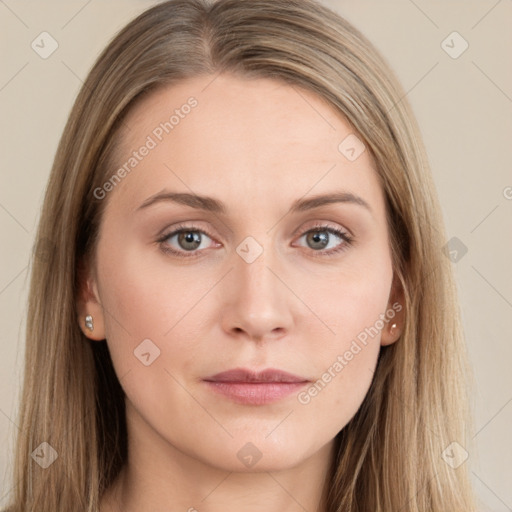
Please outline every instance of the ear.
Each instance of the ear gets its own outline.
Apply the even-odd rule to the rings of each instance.
[[[90,266],[84,261],[80,261],[77,269],[78,275],[78,288],[76,300],[77,318],[80,328],[86,337],[95,341],[101,341],[106,338],[105,332],[103,308],[101,304],[95,275]],[[87,315],[92,315],[93,329],[88,328],[85,321]]]
[[[386,311],[386,318],[384,327],[381,334],[381,345],[384,346],[390,345],[396,342],[399,338],[404,329],[405,317],[405,303],[403,287],[395,271],[393,278],[390,294]]]

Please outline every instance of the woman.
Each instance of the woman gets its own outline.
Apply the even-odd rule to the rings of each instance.
[[[396,78],[371,44],[341,17],[313,1],[257,0],[169,0],[146,11],[120,31],[98,59],[79,93],[57,151],[41,216],[33,265],[27,331],[26,357],[12,511],[259,510],[464,512],[476,510],[466,462],[471,423],[466,402],[468,371],[450,262],[441,251],[446,241],[440,209],[416,122]]]

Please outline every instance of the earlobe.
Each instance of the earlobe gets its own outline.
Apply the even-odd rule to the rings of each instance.
[[[90,339],[96,341],[101,341],[105,339],[105,335],[103,321],[103,316],[104,315],[100,314],[96,317],[91,314],[79,315],[78,320],[81,329],[85,336]]]
[[[402,330],[402,326],[397,320],[393,320],[388,322],[388,323],[384,328],[381,335],[381,345],[384,346],[390,345],[396,342],[400,337]]]

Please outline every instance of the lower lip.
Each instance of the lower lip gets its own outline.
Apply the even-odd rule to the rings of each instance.
[[[298,392],[308,382],[285,383],[276,382],[266,383],[225,382],[221,382],[205,381],[208,386],[213,390],[228,397],[232,400],[240,404],[261,405],[277,401],[295,392]]]

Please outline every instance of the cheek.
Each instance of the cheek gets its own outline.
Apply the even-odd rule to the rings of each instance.
[[[182,381],[182,375],[192,374],[199,355],[198,338],[198,319],[194,315],[198,300],[213,286],[208,279],[199,278],[192,280],[184,272],[165,270],[165,258],[157,265],[154,257],[149,266],[147,256],[127,247],[122,251],[106,248],[103,253],[113,255],[104,259],[100,270],[107,342],[115,371],[127,396],[147,418],[154,418],[165,414],[179,406],[182,414],[194,413],[194,405],[187,393],[178,383]]]
[[[365,334],[372,333],[371,338],[377,338],[380,342],[380,331],[384,328],[383,320],[387,306],[391,283],[391,278],[381,274],[373,280],[366,277],[362,278],[355,276],[347,277],[340,282],[336,292],[330,292],[331,294],[325,301],[322,313],[328,320],[328,324],[334,332],[333,343],[339,348],[343,348],[340,344],[344,345],[357,337],[363,343],[365,339]]]
[[[393,274],[390,256],[386,252],[384,240],[376,249],[354,251],[346,256],[348,257],[340,262],[339,268],[323,270],[314,275],[310,273],[304,273],[297,277],[297,288],[305,301],[329,329],[324,329],[326,345],[339,351],[348,349],[353,339],[357,338],[364,343],[366,333],[371,339],[376,338],[380,342],[380,331],[384,326],[382,321],[388,304]],[[368,335],[369,330],[373,336]]]
[[[141,361],[135,358],[140,345],[149,349],[151,355],[160,353],[154,364],[161,364],[165,359],[186,360],[188,352],[192,358],[195,345],[192,341],[199,336],[199,320],[197,314],[200,299],[210,291],[218,279],[218,275],[205,275],[201,270],[170,269],[164,254],[150,257],[136,246],[130,247],[125,243],[123,252],[116,249],[122,241],[103,247],[99,276],[102,284],[101,294],[105,317],[106,336],[113,360],[119,375],[140,366]]]
[[[386,327],[385,317],[392,279],[392,270],[391,261],[381,257],[376,259],[360,260],[358,265],[353,265],[350,269],[331,274],[328,280],[316,279],[315,293],[310,293],[314,282],[304,282],[301,294],[305,301],[323,322],[324,327],[319,341],[321,350],[316,343],[314,351],[310,345],[308,353],[312,367],[317,368],[317,381],[302,392],[297,398],[300,404],[311,411],[330,416],[335,424],[343,426],[349,421],[361,404],[370,386],[380,350],[381,331]]]

